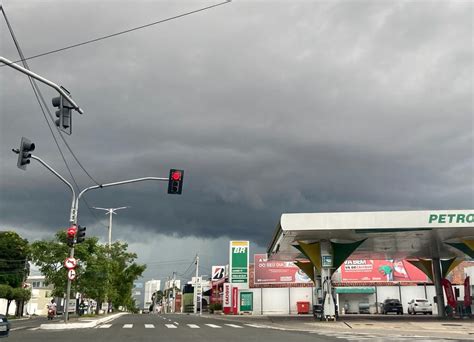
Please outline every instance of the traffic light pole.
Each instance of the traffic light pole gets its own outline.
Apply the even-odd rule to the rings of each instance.
[[[93,186],[86,188],[81,191],[77,197],[76,197],[74,188],[69,182],[43,160],[37,156],[31,155],[31,158],[39,162],[56,176],[68,186],[72,193],[72,201],[70,213],[70,225],[77,225],[78,217],[79,201],[83,194],[90,190],[121,185],[125,184],[151,180],[160,181],[169,181],[169,178],[157,177],[146,177],[134,179],[127,180],[116,182]],[[67,323],[69,316],[69,301],[71,289],[71,281],[68,277],[66,295],[65,307],[64,311],[65,323]],[[73,258],[74,256],[74,244],[70,250],[70,257]],[[14,151],[15,153],[18,151]]]
[[[82,114],[85,112],[75,103],[67,92],[63,88],[58,85],[35,73],[1,56],[0,57],[0,62],[4,63],[4,64],[13,68],[33,78],[53,88],[58,91],[61,95],[65,97],[78,113]]]

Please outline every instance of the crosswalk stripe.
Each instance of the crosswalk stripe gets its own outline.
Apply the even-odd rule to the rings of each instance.
[[[188,324],[187,323],[188,327],[195,329],[200,328],[198,325],[194,324]]]
[[[212,328],[220,328],[222,327],[214,324],[204,324]]]
[[[98,327],[100,328],[109,328],[113,325],[111,324],[104,324],[100,326]]]
[[[238,325],[232,324],[224,324],[227,326],[235,328],[243,328],[243,327]]]
[[[145,324],[145,328],[150,329],[151,328],[155,328],[154,324]]]
[[[164,325],[168,328],[177,328],[177,326],[173,324],[166,324]]]
[[[132,328],[133,326],[133,324],[125,324],[124,323],[123,328]]]

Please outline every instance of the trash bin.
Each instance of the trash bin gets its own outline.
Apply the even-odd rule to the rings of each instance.
[[[310,303],[306,301],[299,301],[295,304],[297,304],[297,313],[300,314],[308,314],[309,312],[309,307]]]

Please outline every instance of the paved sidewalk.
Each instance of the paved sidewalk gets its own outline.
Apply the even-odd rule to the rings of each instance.
[[[424,319],[382,320],[366,318],[357,319],[352,317],[347,319],[341,318],[335,322],[327,322],[315,321],[312,316],[308,315],[290,316],[243,316],[201,315],[205,317],[222,320],[243,322],[247,324],[252,324],[259,327],[290,331],[321,332],[337,332],[372,333],[384,334],[385,336],[405,334],[410,335],[416,334],[422,336],[440,337],[451,339],[474,340],[474,320],[426,320]]]
[[[73,329],[92,328],[96,326],[113,320],[123,315],[128,314],[127,312],[122,312],[113,314],[96,318],[80,318],[76,320],[65,323],[62,321],[58,323],[46,323],[40,325],[40,329],[49,330],[58,330]]]

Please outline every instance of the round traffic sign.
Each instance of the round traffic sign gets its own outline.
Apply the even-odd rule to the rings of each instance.
[[[70,269],[68,272],[68,279],[70,280],[74,280],[76,276],[76,271],[74,269]]]
[[[75,268],[77,265],[77,259],[73,258],[74,257],[70,257],[65,260],[64,264],[66,268],[71,269]]]

